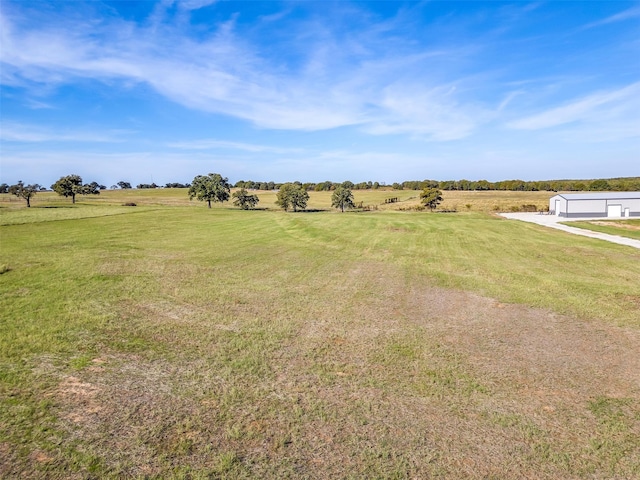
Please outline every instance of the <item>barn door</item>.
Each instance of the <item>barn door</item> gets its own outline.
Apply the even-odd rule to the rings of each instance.
[[[608,205],[607,208],[607,217],[621,217],[622,215],[622,206],[620,205]]]

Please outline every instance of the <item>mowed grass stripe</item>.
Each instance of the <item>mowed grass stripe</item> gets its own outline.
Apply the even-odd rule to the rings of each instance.
[[[1,261],[11,269],[0,276],[1,459],[8,459],[3,475],[87,477],[192,477],[266,478],[326,477],[423,478],[431,476],[479,478],[524,476],[545,478],[636,475],[638,453],[633,441],[640,405],[628,384],[634,361],[621,324],[637,330],[640,271],[635,250],[478,214],[426,214],[383,212],[368,214],[245,212],[224,208],[177,207],[133,214],[3,227]],[[504,301],[545,306],[543,312],[502,305],[458,290],[476,291]],[[587,355],[600,340],[608,345],[595,362]],[[577,317],[554,321],[553,310]],[[611,416],[621,420],[613,427],[604,421]]]
[[[383,261],[391,260],[414,272],[435,280],[443,286],[475,290],[506,301],[538,306],[587,318],[602,318],[616,323],[638,325],[640,317],[637,302],[639,295],[640,256],[636,250],[552,231],[539,227],[477,214],[437,215],[393,214],[328,216],[300,215],[296,220],[296,237],[301,243],[326,242],[335,249]]]
[[[16,209],[0,208],[0,225],[30,224],[34,223],[87,218],[116,215],[136,213],[153,210],[158,207],[137,207],[133,211],[131,207],[107,205],[85,205],[79,204],[73,205],[63,204],[65,205],[48,206]]]
[[[636,298],[640,298],[640,263],[634,250],[544,230],[537,227],[474,214],[456,215],[377,214],[369,215],[288,214],[276,212],[239,212],[227,210],[173,209],[120,216],[10,227],[2,232],[2,262],[14,270],[0,277],[5,287],[15,292],[29,292],[28,298],[43,297],[42,303],[55,305],[61,297],[77,298],[105,291],[108,295],[132,274],[149,280],[130,286],[125,294],[146,293],[164,277],[156,277],[157,269],[206,268],[202,276],[192,275],[194,293],[245,280],[248,288],[262,290],[305,283],[324,264],[331,264],[328,270],[340,270],[339,260],[353,258],[392,261],[413,274],[423,275],[442,286],[476,290],[502,300],[538,306],[587,318],[601,318],[621,324],[638,324],[639,318]],[[100,266],[119,263],[128,263],[136,268],[112,277],[95,275]]]
[[[640,240],[640,219],[635,219],[633,220],[623,220],[583,221],[564,223],[571,226],[608,234],[621,236]]]

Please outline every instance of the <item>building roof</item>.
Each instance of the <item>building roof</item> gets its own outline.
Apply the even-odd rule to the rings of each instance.
[[[554,195],[555,196],[559,196],[567,200],[599,200],[614,199],[618,200],[623,199],[640,199],[640,192],[596,192],[592,193],[565,193]]]

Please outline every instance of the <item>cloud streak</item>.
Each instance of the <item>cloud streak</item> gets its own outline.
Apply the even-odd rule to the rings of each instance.
[[[86,131],[55,131],[50,129],[37,126],[3,122],[0,128],[0,140],[4,142],[22,142],[31,143],[54,142],[118,142],[123,141],[123,135],[132,133],[131,131],[123,130],[113,130],[108,132],[98,133]]]
[[[246,120],[261,128],[312,131],[355,125],[372,134],[407,133],[443,141],[467,136],[474,130],[477,107],[470,107],[453,92],[441,97],[437,93],[450,88],[451,79],[445,84],[430,80],[420,83],[406,77],[406,71],[416,75],[459,56],[462,52],[417,49],[399,52],[394,45],[385,46],[385,36],[372,25],[346,43],[329,28],[308,22],[298,26],[290,40],[301,39],[297,64],[287,65],[273,61],[259,46],[239,37],[232,22],[220,24],[211,35],[201,38],[186,37],[178,26],[165,22],[146,27],[119,19],[97,25],[91,22],[68,25],[61,18],[62,27],[25,28],[7,16],[2,16],[3,64],[8,84],[66,84],[81,78],[146,83],[171,100],[193,109],[222,114]],[[207,1],[180,2],[179,8],[190,10],[209,5]],[[279,20],[276,16],[261,23],[269,26]]]
[[[611,133],[617,131],[620,138],[640,136],[640,118],[637,114],[640,110],[640,81],[619,89],[595,93],[573,101],[559,107],[513,121],[508,124],[509,128],[524,130],[538,130],[551,128],[569,124],[580,123],[591,125],[592,130],[594,125],[602,125],[602,130],[610,133],[606,136],[611,140]]]
[[[148,184],[151,170],[156,181],[184,181],[205,171],[220,171],[235,178],[323,180],[341,178],[394,181],[408,178],[494,176],[557,173],[560,158],[569,177],[573,168],[586,175],[584,158],[620,174],[637,174],[640,98],[637,31],[638,7],[634,2],[600,2],[598,9],[586,9],[572,1],[500,5],[491,2],[466,2],[464,9],[449,2],[224,2],[208,0],[166,0],[155,2],[31,2],[4,0],[0,14],[0,82],[2,86],[2,175],[51,174],[110,170],[113,179],[130,170],[132,179]]]
[[[219,149],[228,150],[237,150],[258,153],[273,153],[277,154],[298,153],[305,151],[302,149],[279,147],[228,141],[213,139],[201,139],[190,141],[168,143],[167,146],[171,148],[186,150],[215,150]]]
[[[601,20],[584,25],[580,30],[585,30],[601,26],[624,21],[640,17],[640,7],[635,7],[623,11],[605,18]]]

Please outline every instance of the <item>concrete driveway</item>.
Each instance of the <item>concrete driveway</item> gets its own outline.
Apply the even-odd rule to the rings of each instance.
[[[501,213],[500,215],[506,218],[524,221],[537,224],[575,234],[607,241],[640,249],[640,240],[602,233],[560,224],[559,222],[565,222],[591,220],[608,220],[601,217],[595,218],[584,218],[574,219],[543,214],[535,213]]]

